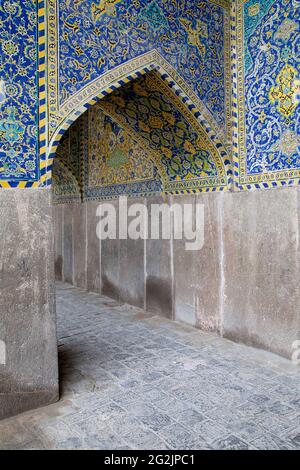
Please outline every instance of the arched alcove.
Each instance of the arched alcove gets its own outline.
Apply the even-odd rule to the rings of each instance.
[[[47,180],[57,191],[54,210],[55,218],[56,247],[55,264],[56,278],[82,288],[161,316],[177,320],[208,330],[217,331],[220,325],[219,310],[219,296],[208,294],[205,279],[199,275],[204,268],[207,277],[213,279],[210,287],[214,293],[218,292],[219,252],[219,238],[211,229],[217,225],[216,195],[201,194],[231,189],[232,171],[226,133],[216,123],[208,110],[182,80],[172,71],[172,67],[160,58],[156,61],[151,51],[148,62],[144,67],[130,69],[131,63],[124,77],[124,69],[116,69],[109,72],[106,77],[100,77],[62,106],[59,126],[53,134],[49,145],[46,168]],[[137,203],[149,209],[156,204],[170,208],[174,201],[181,208],[188,204],[192,209],[194,222],[196,203],[204,205],[206,221],[205,231],[206,243],[204,251],[186,252],[184,243],[171,238],[163,240],[119,238],[103,240],[97,238],[98,207],[108,201],[117,212],[119,207],[119,196],[129,196],[127,203],[129,210]],[[169,222],[170,234],[175,222],[172,215]]]
[[[62,113],[61,122],[51,138],[48,146],[47,159],[44,172],[46,173],[46,184],[51,184],[51,176],[53,161],[56,150],[63,135],[72,124],[91,107],[97,103],[105,101],[110,94],[116,93],[121,90],[133,81],[137,81],[146,75],[153,74],[161,81],[161,86],[165,92],[174,103],[193,125],[197,127],[202,139],[205,143],[206,148],[209,147],[214,154],[214,159],[218,166],[219,170],[223,167],[222,181],[202,185],[202,188],[195,188],[204,191],[230,189],[232,182],[232,167],[231,163],[230,150],[228,150],[226,137],[223,130],[217,125],[212,116],[204,105],[180,78],[173,72],[176,77],[172,76],[172,68],[164,60],[162,65],[153,59],[153,52],[148,56],[153,60],[144,67],[130,70],[130,62],[127,67],[130,72],[124,77],[124,70],[118,67],[110,72],[108,77],[100,77],[85,90],[81,91],[79,96],[73,98],[73,105],[67,102],[64,106]],[[143,54],[144,61],[147,54]],[[177,84],[179,80],[181,87]]]
[[[84,198],[100,198],[121,195],[122,191],[101,194],[90,191],[87,172],[92,165],[95,173],[101,171],[110,174],[106,179],[106,185],[128,184],[151,179],[153,183],[148,192],[160,192],[180,194],[228,189],[230,184],[231,170],[225,149],[222,144],[215,141],[195,116],[156,71],[151,71],[134,80],[130,81],[89,107],[87,111],[71,124],[70,130],[74,129],[75,140],[80,138],[80,160],[73,172],[81,180],[77,183],[83,188]],[[110,159],[111,170],[102,162],[108,158],[104,154],[101,161],[93,154],[93,161],[91,155],[93,145],[100,146],[93,139],[94,134],[100,132],[95,125],[92,131],[83,129],[89,125],[87,116],[91,116],[91,121],[99,119],[98,126],[102,127],[101,132],[108,136],[117,139],[112,130],[113,126],[124,140],[123,146],[134,142],[136,149],[131,151],[144,156],[146,162],[151,161],[154,169],[152,177],[143,175],[134,167],[141,158],[131,156],[126,163],[127,178],[118,178],[116,167]],[[147,194],[147,188],[144,183],[143,189],[133,189],[133,194]],[[94,177],[93,188],[98,187]],[[154,184],[154,180],[159,180],[161,184]],[[120,144],[117,151],[122,152]],[[58,148],[63,149],[63,143]],[[52,166],[53,155],[50,159]],[[102,146],[107,144],[103,141]]]
[[[152,68],[127,81],[101,98],[94,99],[76,119],[74,113],[68,129],[61,128],[53,139],[53,145],[49,157],[49,171],[54,160],[53,176],[54,188],[59,188],[59,179],[55,169],[55,159],[61,160],[57,168],[69,181],[61,181],[64,190],[77,179],[77,186],[80,190],[81,200],[74,194],[57,193],[56,218],[63,227],[60,231],[57,264],[59,273],[58,278],[146,309],[154,308],[159,313],[174,317],[174,304],[173,293],[175,281],[172,274],[170,252],[166,256],[167,273],[159,272],[160,258],[165,256],[161,253],[163,245],[162,240],[157,240],[156,253],[149,254],[142,240],[135,243],[131,240],[103,240],[100,245],[96,237],[97,205],[108,200],[117,208],[119,196],[129,196],[128,205],[140,202],[149,206],[153,203],[172,204],[172,197],[177,195],[176,204],[190,203],[194,207],[197,193],[221,191],[230,187],[231,169],[227,151],[218,138],[219,130],[214,133],[203,118],[195,110],[194,106],[176,91],[171,80]],[[218,324],[217,309],[212,303],[213,319],[202,321],[205,328],[216,329]],[[194,324],[201,321],[194,312],[181,320]],[[145,273],[145,263],[149,265],[153,261],[152,273]],[[217,238],[213,237],[210,243],[217,246]],[[216,262],[215,258],[211,264],[214,271]],[[64,249],[67,261],[64,266]],[[76,147],[77,156],[71,151]],[[71,239],[72,246],[66,246]]]

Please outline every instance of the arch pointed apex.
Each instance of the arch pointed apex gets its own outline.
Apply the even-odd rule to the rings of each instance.
[[[65,102],[60,111],[61,122],[53,134],[50,141],[47,149],[46,164],[46,171],[47,175],[45,185],[51,185],[51,177],[53,165],[53,161],[57,148],[63,136],[73,123],[91,107],[100,101],[108,95],[118,89],[150,72],[156,71],[160,79],[166,82],[176,98],[182,102],[188,112],[196,119],[203,129],[209,140],[220,156],[224,169],[227,181],[224,186],[228,188],[232,186],[232,169],[230,153],[227,147],[225,132],[218,126],[210,112],[205,105],[196,95],[172,67],[155,49],[111,70],[98,78],[84,88],[73,97]],[[206,190],[216,190],[213,187]]]

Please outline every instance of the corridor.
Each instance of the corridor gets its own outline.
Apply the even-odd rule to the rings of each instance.
[[[185,325],[145,313],[141,310],[127,305],[119,305],[111,299],[60,283],[57,289],[57,305],[61,390],[61,402],[0,422],[0,449],[236,449],[300,449],[299,391],[300,387],[299,369],[290,362],[273,354],[239,345]]]

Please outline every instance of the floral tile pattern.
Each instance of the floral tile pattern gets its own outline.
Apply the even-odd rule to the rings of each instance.
[[[37,180],[39,176],[38,145],[38,98],[37,75],[37,2],[30,0],[5,0],[0,2],[0,91],[0,180],[27,181]]]

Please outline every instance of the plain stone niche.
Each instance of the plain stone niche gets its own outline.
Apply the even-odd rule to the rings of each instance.
[[[148,206],[152,203],[203,204],[205,211],[205,237],[204,246],[198,253],[185,251],[183,241],[147,240],[145,244],[140,240],[107,240],[100,243],[96,236],[96,208],[100,201],[87,201],[81,206],[86,207],[86,216],[78,203],[73,207],[69,204],[63,206],[64,218],[60,216],[59,232],[56,236],[65,249],[62,262],[73,268],[74,273],[68,272],[64,280],[76,279],[76,261],[70,259],[70,238],[71,214],[73,214],[73,232],[77,230],[75,224],[86,224],[87,242],[78,241],[76,246],[84,252],[76,254],[81,265],[86,265],[86,274],[80,273],[82,279],[87,279],[87,289],[104,294],[118,301],[138,306],[147,310],[194,326],[207,331],[215,331],[231,340],[268,350],[291,359],[293,342],[300,339],[300,310],[299,207],[300,189],[295,188],[203,194],[171,197],[154,196],[144,199]]]

